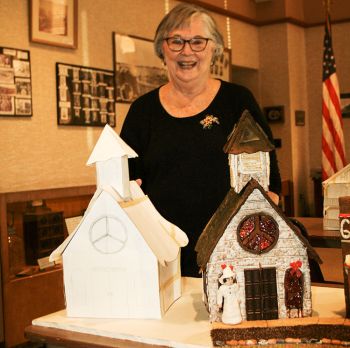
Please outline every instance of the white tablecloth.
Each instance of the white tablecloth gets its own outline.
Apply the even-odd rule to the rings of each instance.
[[[175,302],[165,315],[162,320],[104,319],[76,318],[67,318],[65,309],[33,320],[33,325],[41,326],[121,339],[125,339],[152,344],[167,345],[173,347],[184,347],[195,348],[212,347],[210,335],[211,326],[208,320],[208,314],[202,301],[201,279],[191,278],[183,278],[182,288],[183,294],[181,298]],[[345,315],[345,305],[344,290],[340,288],[318,287],[312,287],[312,291],[313,311],[315,316],[331,318],[342,317]]]

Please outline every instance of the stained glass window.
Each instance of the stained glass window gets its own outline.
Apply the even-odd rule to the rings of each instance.
[[[275,220],[271,216],[267,215],[257,214],[253,214],[255,215],[250,215],[244,218],[240,224],[237,232],[238,236],[238,240],[241,246],[246,250],[253,253],[258,254],[263,253],[268,251],[277,243],[279,232],[278,226]]]

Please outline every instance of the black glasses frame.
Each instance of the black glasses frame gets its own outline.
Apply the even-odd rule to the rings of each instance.
[[[196,52],[200,52],[204,51],[207,46],[209,40],[211,40],[210,38],[206,38],[200,37],[194,38],[187,40],[181,38],[173,37],[168,37],[163,39],[166,41],[168,46],[171,51],[175,52],[179,52],[183,50],[186,44],[187,43],[188,43],[192,51]],[[170,46],[168,40],[176,38],[180,41],[182,41],[182,47],[178,49],[174,49],[170,48]],[[198,39],[205,40],[205,44],[203,48],[204,49],[197,50],[199,49],[193,49],[192,45],[193,41],[198,40]]]

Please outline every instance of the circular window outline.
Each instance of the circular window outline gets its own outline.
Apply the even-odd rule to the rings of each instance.
[[[91,225],[89,231],[89,238],[90,242],[95,250],[102,254],[108,254],[108,255],[117,253],[124,249],[125,246],[128,240],[128,237],[126,228],[122,222],[119,218],[113,215],[103,215],[96,219],[95,220]],[[122,228],[122,233],[124,234],[125,238],[126,239],[117,239],[121,245],[121,247],[114,250],[108,252],[96,246],[96,242],[107,236],[111,236],[108,232],[104,235],[98,238],[94,239],[92,238],[93,236],[93,229],[96,224],[102,220],[103,219],[112,219],[118,222]]]
[[[273,249],[277,243],[279,238],[279,226],[275,219],[269,214],[262,212],[260,213],[256,213],[250,214],[244,217],[239,224],[237,230],[236,234],[237,236],[237,240],[239,244],[245,251],[258,255],[266,253]],[[267,217],[271,219],[272,220],[276,227],[276,234],[274,240],[267,248],[263,249],[260,248],[257,250],[252,249],[243,244],[243,240],[241,239],[240,232],[243,224],[251,217],[259,217],[259,223],[261,217]],[[260,232],[260,227],[259,230]]]

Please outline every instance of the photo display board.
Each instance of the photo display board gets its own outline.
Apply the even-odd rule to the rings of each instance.
[[[21,117],[32,116],[32,95],[31,80],[30,57],[30,51],[11,48],[0,47],[0,116],[19,116]]]
[[[115,111],[114,88],[114,75],[113,71],[60,63],[56,63],[57,92],[57,121],[59,125],[101,126],[108,124],[114,128],[116,122]]]

